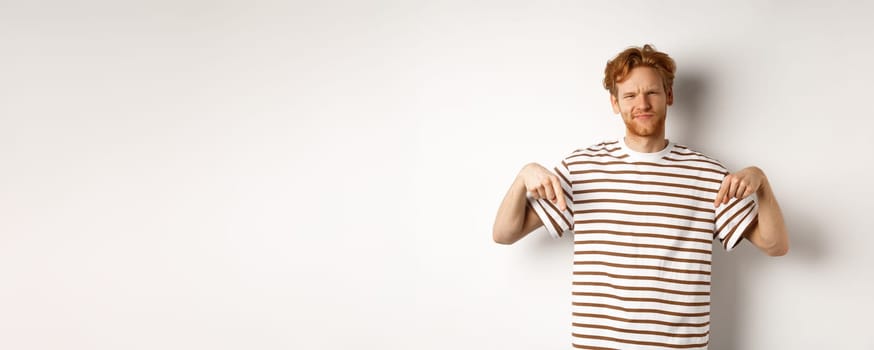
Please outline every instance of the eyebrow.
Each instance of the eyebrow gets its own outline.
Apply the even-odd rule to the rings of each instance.
[[[659,86],[651,86],[653,87],[648,87],[641,90],[644,92],[662,92],[662,88]],[[620,94],[623,96],[633,95],[639,93],[636,91],[629,91]]]

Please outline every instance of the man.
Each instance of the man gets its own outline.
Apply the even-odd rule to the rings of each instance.
[[[620,114],[626,126],[625,136],[574,151],[551,171],[535,163],[528,164],[519,173],[502,202],[493,228],[493,238],[497,243],[512,244],[543,224],[556,239],[566,232],[574,233],[573,304],[573,346],[582,349],[655,349],[664,348],[707,349],[709,338],[710,282],[712,241],[717,238],[725,250],[732,250],[744,237],[769,256],[781,256],[788,252],[788,238],[782,214],[767,178],[761,168],[749,167],[731,174],[718,162],[685,146],[665,139],[666,110],[673,102],[674,61],[666,54],[646,45],[625,50],[607,63],[604,81],[614,113]]]

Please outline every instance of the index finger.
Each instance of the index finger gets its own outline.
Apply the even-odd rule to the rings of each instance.
[[[730,175],[729,175],[724,178],[724,179],[716,196],[714,203],[714,207],[718,207],[722,202],[725,195],[729,188],[728,189],[727,183],[729,183],[730,179]]]
[[[559,209],[563,211],[568,207],[566,205],[564,191],[560,183],[561,182],[556,179],[558,178],[554,178],[552,182],[553,188],[554,188],[557,199],[557,203],[559,207]]]

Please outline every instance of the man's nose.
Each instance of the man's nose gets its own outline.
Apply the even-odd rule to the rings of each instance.
[[[651,104],[647,95],[648,94],[640,94],[638,100],[636,104],[640,109],[644,110],[648,110],[651,108]]]

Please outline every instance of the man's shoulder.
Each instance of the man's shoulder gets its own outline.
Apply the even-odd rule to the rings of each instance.
[[[664,159],[672,162],[681,163],[687,162],[721,171],[727,173],[727,168],[718,160],[692,148],[682,144],[674,144],[672,149],[668,155],[664,157]]]
[[[606,139],[599,142],[583,148],[574,149],[565,159],[566,160],[573,158],[599,156],[609,156],[621,149],[618,139]]]

